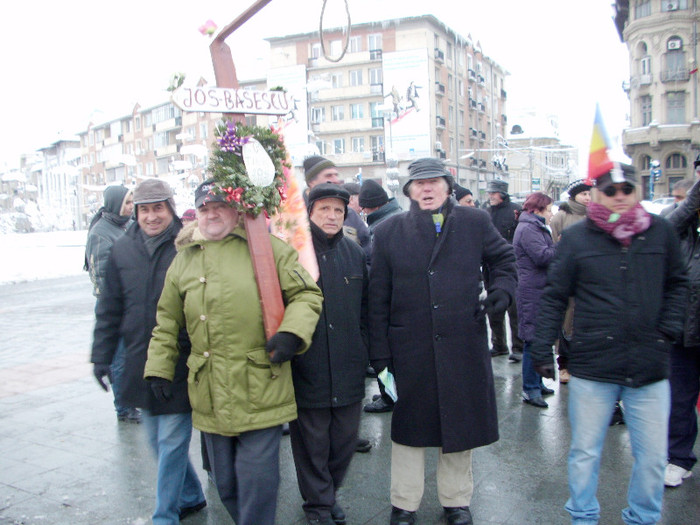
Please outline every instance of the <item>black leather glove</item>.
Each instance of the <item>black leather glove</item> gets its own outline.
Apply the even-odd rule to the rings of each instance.
[[[150,382],[150,387],[156,399],[161,403],[166,403],[173,398],[172,387],[172,382],[164,378],[158,377],[150,377],[146,379]]]
[[[485,315],[494,315],[504,313],[510,304],[511,299],[508,293],[500,289],[494,289],[493,291],[489,292],[485,299],[481,303],[481,309],[478,317],[483,319]]]
[[[380,359],[376,360],[371,360],[370,363],[372,367],[375,371],[378,374],[386,368],[389,368],[389,371],[393,373],[393,368],[391,359]]]
[[[112,381],[112,376],[110,366],[111,365],[95,363],[93,367],[93,374],[101,387],[104,391],[109,392],[109,386],[104,382],[104,378],[107,377],[111,385]]]
[[[546,364],[542,365],[535,365],[534,367],[536,372],[544,378],[555,379],[555,369],[554,364]]]
[[[301,344],[302,340],[294,334],[287,332],[277,332],[266,343],[265,348],[269,355],[271,363],[282,363],[290,360],[295,355]]]

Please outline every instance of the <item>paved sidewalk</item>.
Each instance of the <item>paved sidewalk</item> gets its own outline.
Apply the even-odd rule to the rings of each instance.
[[[0,388],[0,524],[133,525],[149,524],[154,500],[155,465],[139,424],[117,423],[111,397],[98,388],[88,363],[94,303],[86,276],[0,286]],[[568,496],[566,467],[569,427],[566,418],[566,387],[549,381],[556,391],[545,411],[523,404],[520,398],[520,367],[499,356],[493,360],[497,388],[501,441],[474,451],[474,496],[471,507],[476,524],[526,525],[531,524],[556,525],[570,523],[563,506]],[[348,524],[387,525],[389,517],[390,414],[363,414],[360,433],[374,444],[369,454],[356,454],[338,498],[348,514]],[[624,426],[611,427],[606,441],[598,494],[602,509],[601,524],[621,524],[620,511],[626,504],[626,490],[632,463],[628,434]],[[666,489],[662,525],[694,525],[700,522],[700,472],[676,489]],[[279,525],[305,524],[287,436],[282,440],[281,469],[282,477],[277,516]],[[232,524],[200,464],[199,433],[195,432],[190,452],[204,486],[209,507],[182,522],[189,525]],[[435,454],[429,454],[426,466],[426,491],[418,516],[418,524],[444,524],[435,486]],[[377,390],[375,380],[367,379],[367,401]]]

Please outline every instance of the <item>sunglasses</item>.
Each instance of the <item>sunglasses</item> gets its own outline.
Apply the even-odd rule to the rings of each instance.
[[[634,192],[635,188],[632,184],[626,183],[620,188],[613,185],[608,186],[602,190],[605,195],[609,197],[614,197],[617,193],[619,189],[625,195],[629,195]]]

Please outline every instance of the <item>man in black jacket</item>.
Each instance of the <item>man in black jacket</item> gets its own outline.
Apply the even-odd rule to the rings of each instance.
[[[521,206],[512,202],[508,193],[508,182],[501,180],[491,180],[487,187],[489,202],[488,210],[491,216],[494,225],[501,235],[508,243],[512,244]],[[491,332],[491,342],[492,346],[491,353],[493,357],[509,354],[505,324],[505,312],[488,316]],[[511,333],[512,351],[509,358],[510,362],[516,363],[522,360],[523,341],[518,337],[518,319],[515,301],[507,309]],[[484,277],[488,290],[489,274],[489,267],[484,267]]]
[[[565,506],[575,524],[597,524],[601,513],[596,491],[603,444],[615,403],[620,399],[625,407],[625,419],[635,460],[628,491],[628,506],[621,514],[626,525],[656,523],[661,519],[670,399],[669,376],[669,354],[672,342],[680,340],[682,333],[688,284],[677,236],[669,222],[645,211],[638,199],[635,169],[631,166],[616,163],[595,180],[593,199],[587,209],[587,218],[564,230],[554,259],[549,268],[547,283],[541,300],[535,336],[531,350],[536,370],[544,377],[554,378],[553,344],[559,335],[569,296],[575,298],[574,325],[568,368],[570,373],[568,410],[571,429],[571,442],[568,463],[570,497]]]
[[[309,192],[308,199],[311,232],[320,274],[317,284],[324,293],[323,308],[308,351],[292,359],[292,374],[297,405],[298,418],[290,423],[290,437],[300,491],[304,500],[303,507],[309,524],[328,525],[345,522],[345,513],[335,500],[335,493],[342,482],[355,450],[363,397],[365,392],[365,373],[368,360],[367,343],[367,298],[368,276],[364,253],[357,243],[344,237],[343,224],[348,209],[349,193],[339,185],[323,183],[316,186]]]
[[[155,382],[151,385],[143,379],[144,370],[151,333],[156,323],[156,310],[167,270],[176,254],[174,241],[182,225],[176,214],[172,191],[166,183],[157,179],[146,179],[134,189],[134,202],[137,222],[120,238],[115,242],[108,261],[103,290],[97,308],[91,361],[94,365],[94,374],[102,389],[109,390],[103,378],[110,378],[110,368],[119,340],[123,339],[126,350],[123,384],[119,394],[125,404],[142,408],[143,420],[148,439],[157,457],[158,467],[156,506],[153,516],[153,525],[175,525],[184,517],[203,508],[206,504],[200,482],[188,456],[192,428],[191,411],[187,391],[187,373],[186,362],[190,347],[186,332],[179,334],[181,351],[173,383]]]

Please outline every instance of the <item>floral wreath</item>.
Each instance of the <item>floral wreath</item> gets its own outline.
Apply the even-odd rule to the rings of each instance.
[[[286,180],[283,167],[290,167],[286,161],[287,153],[282,138],[274,129],[256,126],[247,126],[239,122],[235,123],[230,120],[217,126],[217,139],[213,144],[208,171],[216,182],[216,188],[211,189],[216,193],[224,196],[229,204],[242,213],[249,213],[257,217],[262,210],[269,217],[277,213],[282,201],[286,199]],[[272,161],[275,171],[273,182],[267,186],[256,186],[250,179],[243,161],[242,150],[244,144],[248,143],[252,139],[257,140],[267,153]]]

